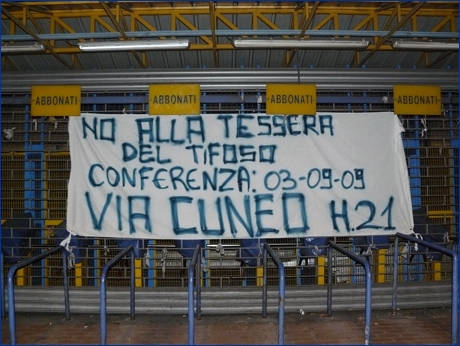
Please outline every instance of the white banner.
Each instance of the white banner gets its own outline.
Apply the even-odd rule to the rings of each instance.
[[[333,236],[391,235],[397,232],[410,234],[413,224],[408,172],[400,133],[404,131],[394,113],[320,113],[315,116],[239,114],[184,116],[169,116],[86,114],[69,119],[71,166],[68,197],[67,226],[69,231],[86,236],[155,239],[268,238]]]

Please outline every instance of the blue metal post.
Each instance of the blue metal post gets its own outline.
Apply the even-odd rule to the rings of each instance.
[[[284,267],[281,263],[281,265],[279,268],[280,273],[279,274],[279,286],[280,284],[279,292],[280,290],[279,297],[279,311],[278,313],[279,319],[278,344],[283,346],[284,342],[284,324],[285,302],[285,272]]]
[[[363,107],[364,112],[367,112],[367,104],[365,103],[364,102]],[[363,98],[366,99],[367,95],[367,93],[365,92],[363,92]]]
[[[453,252],[452,261],[452,283],[453,281],[452,290],[452,323],[452,344],[458,345],[459,341],[458,336],[459,331],[458,330],[459,326],[458,321],[459,299],[459,279],[458,272],[459,268],[458,263],[458,254],[455,252]]]
[[[203,110],[201,110],[203,114],[207,114],[206,113],[207,104],[205,103],[204,102],[201,106],[201,109]],[[202,94],[202,96],[206,96],[206,92],[202,92],[201,96]]]
[[[396,306],[397,296],[398,272],[399,246],[399,239],[396,235],[394,243],[394,255],[393,253],[394,258],[393,273],[393,281],[392,302],[392,310],[393,314],[395,314],[397,310],[397,304]]]
[[[422,205],[421,178],[421,154],[420,150],[421,146],[421,120],[419,116],[414,117],[414,129],[407,129],[413,132],[407,131],[402,133],[404,149],[409,149],[414,154],[408,155],[408,166],[410,181],[410,186],[411,198],[413,207],[419,207]],[[421,274],[416,274],[421,272],[421,268],[420,261],[418,256],[414,256],[416,264],[411,264],[408,255],[406,264],[403,266],[403,270],[406,274],[403,278],[403,280],[411,281],[413,268],[415,267],[416,273],[414,277],[416,281],[421,281]],[[413,133],[413,137],[411,137],[411,133]]]
[[[94,286],[98,286],[98,280],[95,280],[98,276],[99,269],[97,269],[99,265],[98,264],[98,256],[99,258],[98,250],[89,248],[88,251],[88,257],[87,261],[88,265],[88,285]],[[88,97],[88,102],[85,104],[92,105],[92,112],[98,112],[98,100],[102,98],[96,93],[92,93],[92,97]],[[99,240],[94,238],[93,244],[98,246]],[[83,105],[83,100],[82,103]]]
[[[100,344],[105,346],[107,337],[107,309],[106,278],[109,270],[117,263],[127,254],[130,253],[131,267],[131,300],[130,304],[131,308],[131,318],[134,318],[134,255],[134,247],[130,245],[119,253],[113,258],[103,267],[102,271],[100,289]]]
[[[10,270],[8,274],[7,282],[8,286],[8,309],[9,323],[10,335],[11,345],[16,345],[16,327],[15,310],[14,287],[14,276],[16,271],[15,267],[18,265],[14,265]]]
[[[201,273],[201,274],[203,278],[203,287],[208,287],[210,280],[208,280],[209,274],[209,270],[203,270]],[[202,250],[201,257],[204,264],[205,267],[206,265],[205,259],[210,257],[206,255],[208,240],[205,240],[204,242],[204,246]]]
[[[263,243],[264,248],[270,255],[274,261],[278,268],[279,274],[279,294],[278,317],[278,345],[284,345],[284,325],[285,303],[285,269],[283,264],[267,242]],[[264,258],[264,264],[266,268],[266,261]]]
[[[201,250],[201,245],[197,244],[193,256],[188,269],[188,345],[194,345],[194,320],[195,316],[194,301],[194,270],[198,260],[200,258],[199,254]],[[201,306],[201,296],[199,299],[198,297],[201,293],[201,289],[198,289],[200,275],[197,273],[197,291],[196,289],[197,296],[197,300]],[[198,272],[202,269],[200,267],[201,263],[200,262],[197,267]],[[197,310],[202,308],[200,306]],[[201,312],[198,313],[201,315]]]
[[[301,255],[299,245],[298,247],[297,245],[296,254],[296,259],[297,271],[296,269],[297,277],[297,284],[298,286],[302,285],[302,264],[304,263]],[[305,259],[305,265],[308,265],[308,259]],[[296,239],[296,244],[298,245],[299,243],[299,238]]]
[[[458,344],[459,323],[458,318],[459,303],[458,290],[458,286],[455,288],[457,289],[452,288],[452,299],[454,300],[452,304],[452,311],[455,310],[457,314],[452,313],[452,344]],[[456,183],[454,183],[454,194],[458,199],[453,201],[453,207],[454,215],[457,215],[456,219],[457,223],[457,230],[456,234],[458,239],[459,233],[460,235],[458,222],[459,214],[458,206],[460,201],[459,197],[459,183],[458,179],[459,173],[459,164],[454,165],[453,172],[452,176],[456,177]],[[452,279],[455,285],[458,285],[459,274],[458,257],[457,258],[459,249],[457,243],[457,251],[452,258],[453,265],[452,269],[453,273],[453,277]],[[459,148],[459,141],[458,137],[454,136],[454,131],[451,131],[451,143],[452,148]],[[448,107],[449,111],[449,116],[454,122],[453,113],[453,106],[450,102]],[[459,123],[457,118],[457,131],[459,128]],[[448,95],[450,99],[453,95],[449,93]],[[452,130],[455,128],[451,125]]]
[[[2,301],[1,304],[1,318],[3,319],[5,316],[5,296],[4,275],[4,266],[3,255],[2,250],[0,245],[0,256],[1,256],[0,260],[1,270],[0,268],[1,278],[1,283],[0,281],[1,287],[1,291],[2,289],[1,296]],[[1,118],[0,116],[0,128],[3,128],[2,116]],[[2,178],[0,174],[0,186],[3,186]],[[2,226],[0,222],[0,233],[2,233]],[[2,141],[0,141],[0,149],[2,149]],[[1,200],[0,202],[0,208],[2,205]],[[0,61],[0,67],[1,65],[1,59]],[[0,103],[0,108],[1,106],[1,101]],[[1,163],[1,158],[0,161]]]
[[[102,277],[101,275],[100,292],[100,335],[100,342],[101,346],[106,344],[107,326],[107,315],[106,288],[106,276],[103,271]]]
[[[64,294],[65,314],[66,320],[70,320],[70,310],[69,287],[68,266],[68,254],[64,247],[62,250],[63,274],[64,284]]]
[[[196,277],[197,275],[196,284],[196,305],[197,303],[196,312],[196,318],[199,319],[201,318],[201,276],[202,270],[201,272],[201,267],[202,259],[201,261],[202,256],[201,251],[201,247],[198,251],[198,255],[196,268],[197,272]]]
[[[134,110],[134,105],[135,104],[131,103],[129,105],[130,114],[132,114]],[[133,93],[131,93],[128,95],[132,98],[134,96]]]
[[[156,278],[155,275],[155,266],[150,264],[150,258],[154,259],[155,257],[155,251],[157,251],[153,248],[148,249],[148,245],[147,247],[147,251],[149,256],[149,259],[147,259],[148,263],[147,268],[148,266],[147,273],[147,281],[146,285],[149,287],[154,287]],[[147,242],[153,246],[155,245],[155,241],[154,240],[150,240]]]
[[[45,209],[44,204],[45,199],[44,196],[44,134],[45,125],[42,121],[40,125],[40,141],[30,141],[30,135],[31,129],[30,106],[26,104],[25,111],[25,136],[24,140],[25,144],[24,185],[24,195],[25,209],[33,214],[34,222],[32,227],[36,228],[38,222],[40,230],[44,228],[43,210]],[[45,266],[41,264],[38,267],[32,266],[32,284],[36,284],[44,286],[45,282]],[[44,231],[37,231],[35,237],[38,239],[32,239],[32,244],[44,244]],[[34,250],[31,254],[35,254]]]
[[[366,277],[365,300],[365,345],[369,345],[370,341],[370,337],[371,315],[371,308],[372,280],[371,272],[369,263],[365,260],[366,265],[362,264],[365,268],[366,274],[365,272]]]
[[[365,336],[364,344],[369,346],[370,340],[371,314],[371,305],[372,279],[369,262],[364,258],[339,246],[334,243],[330,242],[329,245],[328,254],[329,264],[328,262],[329,271],[331,271],[331,261],[332,263],[331,247],[357,262],[363,266],[365,270],[365,282],[366,286],[365,291],[365,325],[364,338]],[[331,283],[328,283],[328,298],[328,317],[329,315],[329,311],[332,300],[332,287]]]
[[[58,246],[48,251],[34,256],[26,259],[15,264],[11,267],[8,273],[7,281],[8,289],[8,305],[9,325],[10,333],[11,345],[16,345],[16,322],[15,309],[14,286],[14,281],[15,275],[18,270],[38,261],[43,259],[59,251],[66,251],[62,246]],[[68,309],[68,302],[65,298],[66,310]]]
[[[332,255],[331,246],[329,243],[328,252],[328,274],[327,295],[327,316],[330,317],[332,316]]]
[[[257,112],[260,113],[261,111],[261,103],[263,102],[258,102],[261,100],[262,96],[260,91],[257,91]]]
[[[0,280],[1,288],[1,300],[2,298],[1,307],[1,317],[4,318],[5,316],[5,300],[6,296],[5,295],[4,276],[4,262],[3,253],[0,248],[0,268],[1,276]]]
[[[190,272],[193,271],[193,267],[190,264],[189,268],[188,283],[188,344],[190,345],[194,345],[194,295],[193,274]]]
[[[135,319],[135,261],[134,250],[129,252],[130,256],[130,319],[133,320]]]
[[[263,285],[262,306],[262,317],[265,318],[267,317],[267,310],[268,294],[267,289],[268,291],[267,285],[268,287],[267,268],[267,250],[265,246],[263,248]]]
[[[432,243],[404,234],[398,232],[395,234],[396,240],[398,236],[399,237],[412,242],[417,243],[433,250],[443,253],[452,257],[452,299],[451,318],[452,326],[451,324],[452,336],[452,344],[458,344],[458,319],[459,299],[458,295],[459,291],[458,274],[459,267],[458,266],[458,255],[456,251],[448,249],[442,246]],[[396,300],[392,303],[396,306]]]

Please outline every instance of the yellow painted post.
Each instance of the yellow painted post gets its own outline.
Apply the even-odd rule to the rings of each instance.
[[[325,283],[325,256],[318,256],[317,259],[317,284],[320,285],[324,285]]]
[[[54,237],[54,233],[55,227],[59,225],[63,220],[59,219],[47,219],[49,220],[45,220],[45,232],[44,238],[46,246],[51,244],[51,238]],[[52,257],[54,258],[46,258],[44,259],[45,267],[45,272],[44,285],[49,287],[50,283],[50,275],[51,271],[50,269],[52,261],[56,258]],[[56,243],[55,246],[59,246],[59,243]]]
[[[142,259],[135,259],[135,287],[142,287]]]
[[[18,270],[17,271],[16,278],[16,282],[17,286],[25,286],[26,284],[26,271],[24,271],[28,268],[22,268]]]
[[[102,249],[103,250],[96,249],[94,252],[96,257],[95,259],[94,278],[100,278],[101,274],[101,269],[104,264],[102,258],[104,255],[105,257],[104,252],[106,250]],[[96,245],[102,245],[102,240],[96,240]],[[97,286],[101,285],[100,284],[100,282],[98,279],[95,284]]]
[[[256,270],[256,285],[259,286],[263,286],[263,268],[261,267],[257,267]]]
[[[441,279],[441,262],[434,262],[430,263],[430,281],[440,281]]]
[[[399,254],[398,263],[400,263],[398,267],[398,282],[403,282],[406,275],[408,275],[406,271],[405,273],[405,268],[410,264],[409,261],[409,255],[406,248],[407,244],[405,245],[400,245],[398,250]]]
[[[83,285],[83,272],[82,263],[79,263],[75,264],[75,286],[80,287],[84,286]]]
[[[378,283],[384,283],[385,281],[385,263],[387,250],[385,249],[378,249],[377,252],[376,256],[374,256],[374,266],[376,271],[375,274],[376,279],[375,282]]]

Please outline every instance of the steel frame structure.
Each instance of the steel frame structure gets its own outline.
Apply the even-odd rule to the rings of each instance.
[[[47,49],[46,54],[53,54],[67,69],[82,69],[82,64],[79,58],[80,51],[75,44],[86,40],[109,39],[129,40],[139,38],[190,38],[192,51],[212,51],[214,67],[219,67],[220,51],[234,50],[230,39],[243,37],[308,38],[315,37],[354,38],[365,38],[370,40],[370,46],[362,52],[356,51],[348,65],[361,68],[377,51],[393,51],[390,43],[392,39],[445,40],[458,42],[458,2],[358,2],[244,2],[144,2],[128,1],[106,2],[85,1],[73,2],[62,1],[58,2],[2,2],[2,43],[34,41],[44,44]],[[422,51],[416,64],[428,68],[454,52],[447,52],[433,59],[431,53]],[[151,64],[147,53],[131,52],[141,68],[148,68]],[[295,64],[296,49],[284,51],[284,68]],[[12,64],[11,57],[4,56],[2,64]]]

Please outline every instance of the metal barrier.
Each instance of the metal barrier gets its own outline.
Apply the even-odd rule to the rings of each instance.
[[[102,270],[100,290],[100,329],[101,337],[100,344],[105,346],[107,337],[107,310],[106,293],[107,289],[106,278],[109,270],[117,263],[127,254],[129,253],[130,257],[130,316],[131,320],[135,319],[135,296],[134,292],[135,282],[135,266],[134,247],[131,245],[124,249],[107,263]]]
[[[9,326],[10,331],[11,345],[16,345],[16,323],[15,308],[14,285],[14,278],[17,271],[18,270],[60,251],[62,252],[63,273],[64,281],[64,292],[65,314],[67,320],[70,319],[69,296],[69,282],[67,270],[67,260],[68,256],[67,251],[63,246],[59,246],[50,250],[19,262],[13,265],[10,269],[8,273],[7,283],[8,287],[8,304]]]
[[[396,305],[398,276],[399,238],[400,238],[422,245],[433,250],[438,251],[452,257],[452,305],[451,312],[452,316],[451,320],[452,326],[452,344],[458,344],[458,317],[459,301],[458,292],[459,294],[458,285],[458,254],[454,251],[438,245],[407,235],[398,232],[395,235],[395,239],[393,279],[393,286],[392,309],[394,314],[397,310]]]
[[[263,251],[263,301],[262,314],[263,318],[267,317],[267,278],[267,253],[270,255],[277,266],[279,271],[279,295],[278,318],[278,344],[283,346],[284,342],[284,324],[285,302],[285,269],[283,264],[267,242],[264,242]]]
[[[331,241],[328,246],[328,274],[327,297],[327,314],[330,318],[332,315],[332,253],[331,248],[335,249],[363,266],[365,271],[365,286],[366,284],[365,292],[365,325],[364,338],[365,336],[364,344],[369,346],[370,338],[371,314],[371,298],[372,282],[370,266],[369,262],[365,259],[358,255],[347,250],[342,248],[336,244]]]
[[[188,268],[188,343],[193,346],[194,342],[194,329],[195,307],[194,292],[196,289],[196,318],[199,319],[201,318],[201,245],[196,245],[192,259]],[[196,280],[194,273],[196,267]],[[194,278],[196,282],[194,287]]]
[[[194,343],[194,318],[201,319],[201,246],[197,244],[188,270],[188,344],[193,345]],[[262,314],[263,318],[267,318],[267,253],[271,256],[279,270],[279,297],[278,320],[278,345],[284,345],[284,324],[285,302],[285,272],[283,264],[272,249],[269,244],[264,243],[263,250],[263,289]],[[196,314],[195,311],[195,289],[196,291]],[[195,267],[196,269],[196,278],[195,275]]]
[[[5,316],[5,300],[6,296],[5,295],[4,276],[4,262],[3,253],[4,252],[0,251],[0,268],[1,276],[0,280],[1,290],[1,300],[2,298],[1,305],[1,318],[3,319]]]

